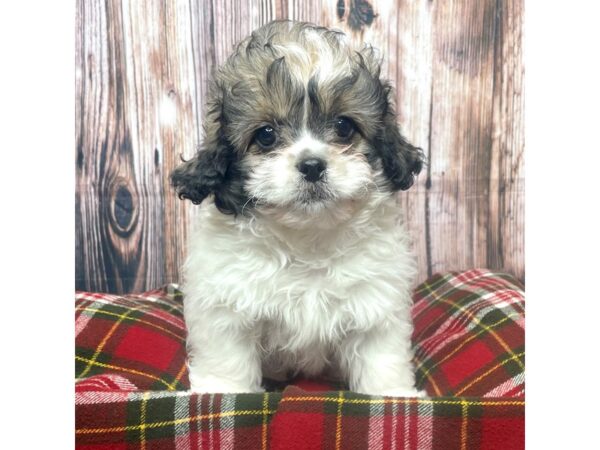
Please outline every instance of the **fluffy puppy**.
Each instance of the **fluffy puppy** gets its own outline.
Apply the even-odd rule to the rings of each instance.
[[[394,194],[411,186],[422,165],[422,152],[402,138],[396,123],[389,84],[380,79],[380,61],[371,46],[355,51],[343,33],[310,24],[284,21],[267,24],[242,41],[214,77],[204,124],[204,140],[197,155],[174,170],[171,180],[181,198],[199,204],[206,199],[189,240],[188,256],[183,268],[184,314],[188,332],[189,373],[193,392],[261,392],[262,375],[279,379],[295,374],[343,377],[354,392],[385,395],[416,396],[411,347],[411,285],[416,270]]]

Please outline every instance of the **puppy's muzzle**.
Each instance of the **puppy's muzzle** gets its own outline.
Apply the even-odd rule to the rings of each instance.
[[[301,160],[297,165],[297,169],[304,175],[305,180],[311,182],[315,182],[321,179],[326,168],[326,163],[323,159],[311,157],[306,159]]]

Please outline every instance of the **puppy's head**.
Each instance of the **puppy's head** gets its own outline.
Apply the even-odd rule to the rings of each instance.
[[[392,192],[409,188],[422,166],[422,151],[407,142],[399,132],[391,100],[391,88],[380,76],[380,65],[373,49],[368,46],[359,51],[352,49],[343,33],[304,23],[273,22],[257,30],[240,44],[216,75],[210,94],[204,130],[205,140],[196,156],[175,169],[171,179],[180,197],[199,203],[212,194],[216,205],[222,213],[250,214],[254,211],[270,215],[289,225],[299,225],[320,219],[334,221],[350,214],[355,206],[375,192]]]

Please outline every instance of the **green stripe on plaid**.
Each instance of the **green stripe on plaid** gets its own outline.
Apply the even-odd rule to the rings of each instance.
[[[179,442],[180,448],[193,448],[195,443],[198,448],[202,448],[202,443],[208,443],[210,448],[230,448],[233,443],[251,443],[250,448],[261,448],[263,439],[263,427],[268,426],[282,395],[277,393],[261,394],[212,394],[200,395],[188,393],[153,392],[147,391],[142,393],[134,392],[117,401],[108,393],[97,393],[93,403],[85,402],[90,393],[79,395],[77,407],[76,426],[77,448],[83,448],[100,443],[110,443],[125,442],[137,448],[143,444],[148,448],[175,448],[175,442]],[[118,417],[119,423],[115,421],[114,426],[107,426],[106,417]]]

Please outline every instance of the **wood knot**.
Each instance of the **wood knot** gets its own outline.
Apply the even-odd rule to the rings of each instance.
[[[338,0],[336,9],[337,11],[337,15],[339,20],[343,20],[343,19],[345,15],[345,0]]]
[[[372,5],[367,0],[350,0],[347,8],[345,0],[338,0],[336,7],[336,10],[338,18],[341,22],[347,16],[346,21],[350,29],[355,32],[358,32],[362,30],[367,26],[371,26],[374,20],[378,16],[374,12]]]
[[[135,227],[137,222],[138,210],[134,197],[129,188],[125,180],[119,180],[111,187],[110,202],[110,221],[113,229],[121,236],[125,237],[129,235]]]

